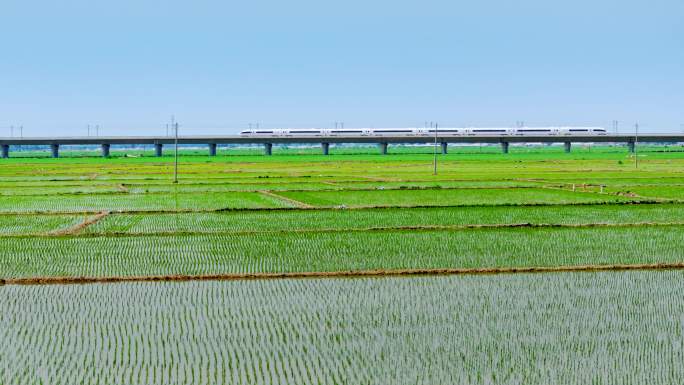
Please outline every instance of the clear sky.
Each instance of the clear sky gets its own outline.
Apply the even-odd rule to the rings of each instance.
[[[558,124],[610,126],[612,120],[619,120],[621,130],[631,130],[637,120],[645,130],[683,130],[684,118],[684,5],[683,0],[615,1],[591,0],[405,1],[399,0],[295,1],[55,1],[3,0],[0,4],[0,136],[9,135],[9,125],[24,125],[24,135],[85,135],[87,124],[100,124],[102,134],[161,134],[173,113],[186,134],[233,132],[257,121],[262,127],[291,126],[332,126],[335,121],[345,121],[345,127],[422,126],[424,121],[437,121],[443,126],[513,126],[517,120],[532,125]]]

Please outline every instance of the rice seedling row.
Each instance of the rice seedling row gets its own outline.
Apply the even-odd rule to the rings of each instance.
[[[189,193],[167,194],[118,194],[100,195],[96,194],[84,195],[38,196],[10,196],[0,198],[0,212],[22,213],[59,212],[63,213],[74,212],[125,211],[154,211],[213,210],[227,208],[262,208],[285,207],[289,206],[286,202],[262,194],[249,192],[231,192],[229,193],[203,193],[193,194]]]
[[[684,375],[682,327],[684,272],[573,273],[534,275],[425,277],[369,279],[309,279],[266,281],[107,284],[0,287],[0,345],[0,383],[9,385],[33,383],[124,384],[359,384],[474,384],[549,383],[567,385],[595,383],[678,384]]]
[[[105,194],[128,193],[134,194],[149,193],[165,194],[172,193],[251,192],[255,192],[264,190],[277,191],[368,190],[437,189],[453,189],[498,188],[518,188],[533,187],[528,183],[517,183],[503,184],[487,183],[480,185],[475,184],[451,183],[394,182],[386,183],[358,184],[350,183],[342,184],[330,182],[326,183],[308,182],[310,183],[281,183],[259,184],[238,183],[232,184],[186,184],[180,185],[168,184],[128,184],[106,185],[55,186],[32,187],[9,187],[0,191],[0,195],[55,195],[78,194]]]
[[[299,192],[278,192],[283,196],[312,205],[324,207],[337,206],[359,207],[376,206],[438,206],[461,205],[490,205],[513,204],[558,204],[619,202],[638,201],[638,199],[585,192],[575,192],[558,189],[528,188],[516,189],[460,189],[398,190],[338,191],[333,192],[321,191]]]
[[[66,228],[73,226],[83,220],[86,217],[82,215],[0,215],[0,236],[15,235],[20,235],[41,234]]]
[[[0,246],[5,253],[0,260],[0,278],[10,278],[52,276],[89,276],[93,277],[161,275],[189,275],[370,270],[521,267],[540,266],[566,266],[592,264],[638,264],[683,262],[684,239],[681,235],[684,225],[608,228],[504,228],[451,231],[443,230],[410,231],[274,233],[228,234],[73,237],[28,237],[0,238]]]
[[[625,195],[632,194],[648,198],[656,198],[680,201],[684,200],[684,185],[680,186],[650,186],[646,187],[640,186],[632,186],[614,187],[607,190],[616,193],[620,193]]]
[[[649,204],[638,205],[513,206],[484,207],[387,208],[383,209],[328,210],[244,211],[193,213],[125,214],[112,214],[95,224],[86,228],[86,232],[92,234],[123,233],[135,234],[156,233],[213,233],[314,230],[329,229],[337,230],[396,227],[489,225],[524,224],[563,224],[574,225],[604,223],[609,224],[668,223],[684,221],[684,204]]]

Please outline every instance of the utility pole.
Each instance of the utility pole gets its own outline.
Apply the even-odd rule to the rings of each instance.
[[[23,138],[23,125],[22,125],[19,127],[20,131],[20,138]]]
[[[619,124],[617,120],[613,120],[612,122],[613,128],[615,134],[618,134],[618,124]]]
[[[90,126],[88,123],[87,128],[87,135],[89,138],[90,134]]]
[[[175,138],[174,142],[175,148],[174,171],[174,178],[173,183],[178,183],[178,123],[174,123],[175,133]]]
[[[14,135],[14,126],[10,126],[10,137],[13,137]]]
[[[435,132],[434,139],[434,145],[433,150],[434,148],[433,155],[433,175],[437,175],[437,149],[438,129],[438,125],[436,122],[434,125],[434,134]]]
[[[95,132],[96,132],[95,136],[98,137],[99,137],[99,125],[96,125],[95,128]]]
[[[637,122],[635,125],[635,141],[634,146],[635,164],[635,168],[638,168],[638,135],[639,125]]]

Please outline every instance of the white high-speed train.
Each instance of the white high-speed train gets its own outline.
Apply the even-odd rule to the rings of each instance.
[[[435,129],[431,128],[379,128],[337,129],[314,129],[255,129],[241,131],[241,136],[294,137],[313,137],[320,136],[325,137],[346,136],[435,136]],[[599,127],[522,127],[518,128],[438,128],[436,133],[445,136],[568,136],[607,135],[606,129]]]

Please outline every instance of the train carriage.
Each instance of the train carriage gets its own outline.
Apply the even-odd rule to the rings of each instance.
[[[507,128],[479,128],[467,127],[465,128],[377,128],[335,129],[256,129],[240,131],[241,136],[256,137],[315,137],[356,136],[395,137],[432,136],[436,134],[444,136],[545,136],[594,136],[607,135],[607,130],[600,127],[529,127]]]

